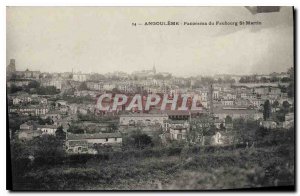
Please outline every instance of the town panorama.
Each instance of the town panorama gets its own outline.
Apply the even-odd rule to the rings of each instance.
[[[227,190],[295,190],[295,72],[293,63],[292,24],[293,9],[289,7],[254,7],[247,7],[111,7],[107,8],[79,7],[14,7],[7,8],[7,62],[6,69],[8,165],[7,173],[11,190]],[[192,25],[181,25],[185,21],[203,21],[226,21],[218,26]],[[179,21],[178,25],[142,25],[148,21]],[[252,25],[242,21],[260,21]]]

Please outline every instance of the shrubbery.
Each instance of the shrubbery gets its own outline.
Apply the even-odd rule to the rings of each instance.
[[[243,144],[232,146],[205,146],[185,145],[176,142],[164,147],[154,146],[155,147],[147,146],[143,148],[124,148],[123,151],[104,151],[97,155],[85,154],[73,155],[65,156],[57,147],[62,144],[53,137],[47,137],[38,139],[31,142],[23,143],[18,142],[12,143],[12,160],[14,184],[15,189],[43,189],[48,190],[52,189],[56,190],[63,189],[80,189],[93,188],[100,189],[140,187],[142,182],[145,184],[153,179],[162,179],[166,188],[170,187],[174,178],[178,175],[189,176],[184,182],[180,181],[175,185],[181,189],[189,188],[189,184],[188,180],[197,180],[191,185],[197,188],[203,188],[207,187],[216,188],[236,188],[240,187],[265,186],[290,185],[294,184],[294,156],[293,129],[284,131],[271,131],[262,129],[257,132],[255,137],[262,138],[252,146]],[[35,152],[34,160],[29,159],[30,152]],[[33,151],[31,150],[39,146],[44,146]],[[201,176],[207,176],[203,179]]]

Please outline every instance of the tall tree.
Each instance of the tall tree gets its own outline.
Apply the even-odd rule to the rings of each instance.
[[[286,114],[289,110],[290,105],[291,105],[288,101],[284,101],[282,105],[283,107],[284,112],[286,112]]]
[[[278,108],[279,104],[280,103],[276,100],[275,100],[272,105],[272,107],[277,108]]]
[[[61,126],[59,126],[56,131],[55,133],[57,138],[61,140],[65,140],[66,138],[66,134],[63,130],[63,127]]]
[[[263,105],[263,116],[264,120],[266,120],[270,118],[271,114],[271,107],[269,99],[268,101],[267,99]]]
[[[228,114],[225,119],[225,124],[231,124],[232,123],[232,119]]]

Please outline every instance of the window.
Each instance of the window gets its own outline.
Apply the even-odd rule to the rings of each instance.
[[[106,138],[106,142],[108,142],[108,138]]]
[[[115,141],[117,141],[117,137],[115,137]]]

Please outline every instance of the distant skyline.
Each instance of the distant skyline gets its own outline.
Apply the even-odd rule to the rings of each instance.
[[[168,72],[176,76],[187,76],[229,74],[239,75],[252,74],[268,74],[274,72],[284,72],[293,65],[293,12],[292,7],[282,7],[280,12],[252,15],[245,7],[7,7],[7,66],[11,58],[16,59],[17,70],[38,70],[44,72],[71,72],[73,68],[75,72],[89,73],[93,72],[102,74],[118,71],[129,73],[140,70],[151,69],[155,64],[157,72]],[[211,21],[241,21],[239,20],[260,21],[263,25],[251,26],[220,26],[216,27],[198,26],[131,26],[133,22],[139,23],[159,21],[198,22]]]

